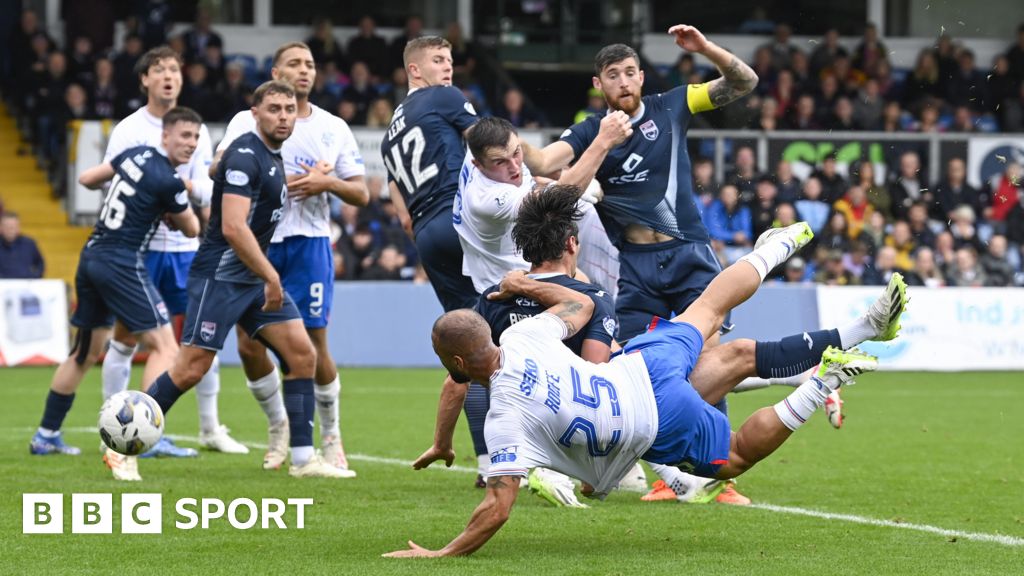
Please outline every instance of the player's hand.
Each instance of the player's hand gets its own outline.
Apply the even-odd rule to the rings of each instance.
[[[500,283],[497,291],[487,295],[488,300],[503,300],[511,298],[520,294],[518,288],[521,281],[526,278],[526,272],[522,270],[514,270],[507,273]]]
[[[437,446],[432,446],[422,454],[413,464],[414,470],[419,470],[427,467],[434,462],[440,460],[444,460],[446,467],[451,467],[455,457],[455,453],[451,448],[445,449],[438,448]]]
[[[382,557],[395,558],[422,558],[437,557],[441,556],[440,552],[426,549],[418,545],[411,540],[407,542],[409,548],[388,553],[382,555]]]
[[[283,288],[279,280],[272,282],[267,282],[265,286],[265,302],[261,309],[262,311],[269,312],[279,311],[282,308],[284,295]]]
[[[325,160],[320,160],[315,164],[314,168],[319,171],[323,174],[328,175],[333,171],[333,167],[330,163]]]
[[[675,36],[675,43],[682,49],[692,52],[703,53],[707,48],[709,43],[705,36],[695,27],[683,24],[679,24],[671,27],[667,32]]]
[[[632,134],[633,130],[629,115],[622,111],[618,110],[604,116],[601,121],[598,136],[604,138],[609,141],[611,146],[616,146],[627,140]]]
[[[288,182],[288,197],[294,199],[304,199],[321,193],[330,188],[331,179],[328,175],[324,173],[315,165],[311,165],[299,164],[307,172],[298,178]]]
[[[185,187],[190,196],[193,194],[194,188],[192,181],[189,179],[182,179],[183,184]]]

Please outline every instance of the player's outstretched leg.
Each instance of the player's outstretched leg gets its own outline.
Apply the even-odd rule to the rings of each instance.
[[[843,351],[837,348],[830,348],[825,351],[817,374],[799,387],[785,399],[774,406],[757,410],[732,436],[728,462],[719,469],[717,477],[724,479],[738,476],[769,455],[785,442],[795,430],[802,426],[815,411],[823,406],[830,392],[837,390],[845,384],[852,384],[854,377],[876,370],[878,365],[877,359],[854,348],[848,351]]]

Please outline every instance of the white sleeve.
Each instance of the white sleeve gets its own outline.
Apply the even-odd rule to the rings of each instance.
[[[487,472],[487,477],[502,476],[515,476],[526,477],[530,469],[545,464],[526,441],[521,418],[517,418],[514,412],[497,407],[487,413],[484,431],[486,445],[489,451],[490,465]]]
[[[201,127],[198,144],[190,161],[188,177],[192,184],[191,199],[198,205],[202,207],[208,206],[211,202],[213,189],[213,182],[209,176],[209,167],[212,162],[212,142],[207,127],[204,123]]]
[[[528,191],[525,187],[491,181],[485,181],[481,176],[470,181],[466,186],[466,195],[471,195],[469,205],[476,218],[501,221],[512,221],[517,217],[519,208]]]
[[[339,154],[335,161],[335,173],[337,177],[344,180],[352,177],[365,175],[365,165],[357,142],[350,128],[344,120],[338,119],[337,123],[337,135],[340,140]]]
[[[224,136],[216,148],[216,152],[224,152],[236,138],[252,130],[254,121],[250,110],[244,110],[237,113],[229,123],[225,130]]]
[[[506,339],[510,337],[523,337],[535,341],[552,338],[556,338],[560,341],[568,337],[569,331],[564,321],[551,313],[544,312],[537,315],[515,323],[503,332],[499,339],[499,344],[503,345]]]
[[[129,127],[126,125],[126,121],[122,120],[113,127],[108,140],[103,162],[109,162],[116,156],[136,144],[133,142]]]

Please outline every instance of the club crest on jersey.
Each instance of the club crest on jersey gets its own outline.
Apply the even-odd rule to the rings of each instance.
[[[616,320],[611,317],[605,317],[602,322],[602,324],[605,330],[610,336],[614,337],[617,325]]]
[[[653,141],[657,138],[659,134],[659,130],[656,124],[653,119],[640,125],[641,132],[646,139]]]
[[[217,324],[214,322],[206,321],[202,321],[200,329],[200,336],[204,342],[209,342],[213,338],[216,332]]]
[[[335,135],[331,132],[323,132],[321,140],[324,145],[328,147],[332,147],[335,141]]]

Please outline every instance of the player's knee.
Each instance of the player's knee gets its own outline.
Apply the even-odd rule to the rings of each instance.
[[[179,348],[170,325],[168,324],[145,333],[140,339],[145,346],[150,349],[152,353],[171,355],[175,354]]]
[[[179,360],[176,362],[171,376],[174,381],[179,387],[188,388],[195,386],[210,369],[214,356],[202,354],[204,355],[189,355],[189,359],[183,362]]]
[[[722,346],[728,348],[728,357],[732,359],[737,365],[741,365],[743,369],[741,373],[750,376],[756,375],[756,341],[744,338],[731,341]]]
[[[249,359],[249,360],[258,358],[261,354],[265,355],[265,350],[263,346],[251,338],[239,336],[238,341],[238,351],[243,360]]]
[[[286,360],[293,374],[297,377],[312,376],[315,371],[317,359],[317,354],[316,350],[312,344],[308,342],[297,346],[295,348]]]

